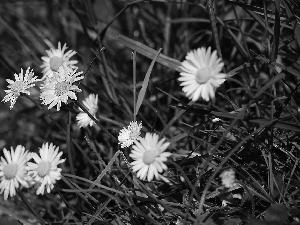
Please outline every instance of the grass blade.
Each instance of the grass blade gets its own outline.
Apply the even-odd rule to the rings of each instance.
[[[179,118],[186,112],[186,109],[180,109],[177,113],[169,122],[165,127],[160,133],[160,136],[163,136],[166,132],[178,119]],[[189,102],[188,106],[191,106],[194,102],[192,101],[190,102]]]
[[[285,74],[284,73],[280,73],[278,74],[274,77],[266,84],[258,91],[254,97],[255,98],[257,98],[262,94],[270,87],[275,83],[285,77]]]
[[[271,61],[276,61],[278,52],[279,41],[280,33],[280,16],[279,12],[280,8],[280,0],[275,0],[275,17],[274,34],[274,39],[272,49],[271,57]]]
[[[116,41],[137,52],[145,56],[150,59],[153,59],[157,52],[157,51],[139,42],[129,38],[122,35],[118,35]],[[157,62],[161,64],[179,72],[183,72],[182,71],[180,67],[181,66],[181,62],[177,60],[166,56],[167,55],[160,54],[157,59]]]
[[[135,111],[134,112],[136,116],[142,103],[144,99],[146,91],[148,86],[150,75],[151,73],[155,62],[162,49],[160,48],[155,56],[155,57],[152,61],[148,70],[146,74],[143,82],[142,87],[139,93],[136,105]]]

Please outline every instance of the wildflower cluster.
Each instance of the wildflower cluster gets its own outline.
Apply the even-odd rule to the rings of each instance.
[[[69,98],[77,100],[76,93],[81,91],[75,83],[83,79],[82,72],[77,72],[78,68],[75,65],[78,61],[69,59],[77,53],[72,50],[65,52],[67,48],[65,43],[62,49],[59,41],[57,49],[52,48],[46,52],[48,56],[42,57],[43,78],[39,79],[35,76],[33,70],[28,68],[24,74],[22,68],[20,73],[15,75],[15,81],[7,79],[9,89],[5,90],[6,95],[2,101],[6,102],[11,101],[10,109],[12,109],[21,93],[31,95],[27,89],[35,86],[37,81],[42,81],[40,99],[42,100],[42,104],[49,105],[48,108],[56,107],[59,112],[62,102],[67,104]],[[44,143],[40,149],[39,154],[35,153],[29,153],[23,146],[18,145],[15,150],[11,147],[11,151],[4,149],[4,158],[1,156],[0,169],[0,176],[1,180],[0,187],[0,193],[4,193],[5,200],[10,196],[15,196],[17,189],[28,188],[34,186],[36,189],[36,194],[44,194],[45,190],[49,193],[54,188],[54,184],[61,178],[61,169],[57,166],[66,160],[61,158],[63,152],[59,152],[59,148],[52,144]],[[98,99],[98,95],[91,95],[83,102],[85,106],[89,111],[94,117],[98,109],[97,105]],[[93,126],[94,122],[81,110],[77,117],[79,127]]]
[[[63,152],[59,152],[59,148],[52,144],[44,143],[39,151],[40,155],[33,153],[29,153],[28,149],[26,151],[24,146],[18,145],[14,150],[12,147],[10,151],[4,148],[3,152],[5,157],[1,157],[0,168],[0,194],[4,193],[4,199],[6,200],[8,196],[12,197],[16,195],[16,190],[24,188],[28,188],[33,186],[37,189],[36,192],[37,195],[42,194],[43,196],[45,188],[49,194],[54,187],[55,182],[61,179],[61,169],[57,166],[65,161],[65,159],[61,159],[62,153]],[[30,162],[33,158],[34,162]]]
[[[12,151],[10,155],[6,149],[5,152],[6,159],[2,159],[1,176],[2,176],[1,191],[5,193],[5,197],[15,195],[15,190],[22,186],[26,188],[33,184],[38,184],[36,194],[43,194],[45,190],[49,192],[53,189],[55,182],[60,179],[60,174],[61,170],[56,166],[66,160],[60,159],[62,152],[58,153],[58,148],[51,144],[45,143],[40,150],[40,156],[35,153],[30,154],[21,146],[17,146],[16,153]],[[55,106],[58,112],[63,104],[68,104],[68,99],[77,100],[76,93],[81,91],[77,84],[80,80],[84,79],[83,72],[78,72],[77,61],[70,58],[77,53],[72,50],[65,52],[67,48],[65,43],[62,48],[59,41],[57,49],[52,48],[46,51],[47,56],[42,57],[43,63],[41,67],[43,70],[40,98],[43,105],[48,105],[48,110]],[[133,147],[129,155],[132,159],[131,165],[132,171],[137,173],[137,177],[143,180],[151,181],[154,178],[163,180],[169,182],[167,178],[162,175],[163,171],[167,170],[166,162],[171,153],[166,151],[170,144],[165,138],[160,139],[158,135],[154,133],[146,133],[144,137],[141,137],[142,122],[132,121],[128,126],[123,128],[120,132],[118,138],[121,148]],[[224,64],[217,56],[217,51],[211,52],[211,48],[201,48],[188,53],[180,68],[182,69],[179,80],[183,91],[192,101],[196,101],[201,98],[207,101],[215,97],[215,91],[225,80],[227,74],[221,73]],[[3,100],[4,102],[11,101],[11,108],[13,107],[20,93],[30,94],[27,89],[34,86],[35,82],[39,81],[34,75],[32,71],[28,68],[24,77],[22,68],[20,74],[15,76],[16,81],[8,80],[10,90],[5,90],[7,94]],[[90,94],[87,98],[83,100],[83,105],[86,110],[80,108],[76,118],[79,129],[95,125],[96,115],[98,111],[98,95],[94,94]],[[30,162],[31,158],[34,162]]]
[[[128,147],[132,146],[133,150],[129,156],[134,160],[130,165],[132,166],[133,172],[137,172],[137,177],[142,180],[146,180],[151,181],[155,176],[157,179],[161,179],[168,180],[158,173],[161,173],[168,168],[164,163],[171,154],[171,153],[165,151],[171,143],[165,142],[165,138],[159,140],[159,136],[154,133],[146,133],[144,138],[140,137],[142,127],[142,123],[137,124],[137,121],[132,121],[127,128],[125,126],[120,132],[118,138],[121,148]]]
[[[171,143],[165,142],[165,138],[159,140],[159,136],[156,134],[147,133],[144,138],[140,138],[142,126],[135,121],[131,122],[129,126],[123,128],[120,132],[118,138],[121,148],[129,147],[133,144],[131,153],[129,156],[134,160],[131,164],[133,172],[137,172],[137,177],[143,180],[151,181],[154,177],[168,181],[167,179],[160,174],[163,170],[167,170],[166,164],[164,163],[171,154],[171,153],[165,151]],[[215,51],[211,52],[210,46],[208,49],[202,48],[192,51],[187,54],[186,59],[181,66],[182,71],[179,80],[187,97],[196,102],[201,96],[206,102],[215,97],[215,90],[224,82],[227,75],[221,72],[224,64],[217,56],[217,52]]]

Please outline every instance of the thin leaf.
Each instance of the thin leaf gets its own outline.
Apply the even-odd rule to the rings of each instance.
[[[213,111],[212,113],[211,111],[211,114],[217,117],[223,118],[234,119],[238,117],[236,116],[240,117],[237,119],[244,119],[244,114],[229,113],[225,112],[217,112]]]
[[[89,190],[93,189],[94,186],[96,186],[102,189],[103,189],[123,195],[123,192],[117,190],[106,186],[95,182],[93,182],[88,179],[74,175],[68,174],[64,174],[65,177],[68,177],[83,181],[87,183],[91,184],[90,188],[88,188]],[[88,190],[86,189],[81,189],[83,190],[79,190],[79,192],[83,191],[84,190]]]
[[[248,62],[245,62],[245,63],[235,68],[226,74],[230,77],[231,77],[237,74],[241,71],[242,71],[247,68],[249,68],[254,61],[254,59],[252,59]]]
[[[135,114],[136,116],[142,103],[144,99],[146,91],[148,86],[150,75],[151,73],[155,62],[162,49],[160,48],[152,61],[148,70],[146,74],[143,82],[142,87],[139,93],[136,105]]]
[[[119,154],[120,154],[120,150],[118,150],[108,164],[105,168],[96,179],[90,186],[89,189],[91,189],[97,184],[100,182],[104,175],[106,175],[109,171],[112,165],[116,159]]]
[[[270,120],[272,119],[258,118],[256,119],[252,119],[248,121],[251,122],[263,125],[273,125],[275,127],[282,129],[298,132],[300,132],[300,126],[294,124],[281,121],[280,121],[276,119]]]
[[[118,35],[118,36],[116,39],[116,41],[141,54],[145,56],[150,59],[153,59],[157,52],[157,51],[139,42],[129,38],[122,35]],[[156,61],[161,64],[179,72],[182,72],[182,69],[180,68],[181,64],[181,62],[177,60],[166,56],[167,55],[160,54],[157,59]]]
[[[284,73],[280,73],[278,74],[274,77],[266,84],[258,91],[254,97],[255,98],[257,98],[262,94],[270,87],[275,83],[285,77],[285,74]]]
[[[275,0],[275,17],[274,34],[274,40],[272,48],[271,60],[274,61],[276,61],[278,52],[279,39],[280,35],[280,13],[279,15],[280,7],[280,0]]]
[[[175,143],[180,140],[188,136],[188,134],[186,133],[182,133],[180,134],[179,134],[174,137],[167,142],[170,142],[171,144]]]
[[[163,136],[166,132],[178,119],[179,118],[186,112],[186,109],[182,109],[180,110],[176,113],[176,114],[169,122],[165,127],[160,133],[160,136]],[[190,102],[189,102],[188,106],[191,106],[194,102],[192,101]]]

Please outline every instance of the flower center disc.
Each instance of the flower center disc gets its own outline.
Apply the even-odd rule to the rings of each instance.
[[[16,93],[23,91],[26,87],[26,84],[22,81],[15,81],[11,86],[11,90]]]
[[[50,69],[53,71],[57,72],[59,68],[62,64],[63,63],[63,59],[59,57],[55,56],[51,58],[50,59]]]
[[[211,72],[209,67],[203,67],[205,68],[198,69],[197,73],[196,74],[196,80],[199,84],[203,84],[207,82],[210,78],[211,76]]]
[[[155,161],[156,155],[156,151],[150,150],[146,151],[145,150],[143,157],[143,162],[147,165],[149,165]]]
[[[56,84],[55,85],[55,95],[59,97],[66,93],[68,91],[70,87],[70,83],[66,82],[60,82]]]
[[[44,177],[49,174],[49,173],[51,166],[49,162],[43,161],[39,163],[37,168],[37,172],[40,177]]]
[[[4,165],[3,167],[3,171],[5,178],[9,180],[15,177],[15,176],[17,172],[17,164],[12,163],[10,164]]]

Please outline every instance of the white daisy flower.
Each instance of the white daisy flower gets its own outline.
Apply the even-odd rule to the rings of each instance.
[[[136,176],[142,180],[146,180],[151,181],[155,176],[157,179],[161,179],[160,173],[167,169],[167,167],[164,162],[167,161],[167,157],[168,157],[172,154],[168,152],[164,152],[170,144],[169,142],[165,142],[165,138],[158,140],[159,136],[156,134],[146,133],[145,138],[141,138],[134,143],[132,152],[129,156],[134,160],[131,164],[133,171],[134,172],[138,171]]]
[[[95,117],[96,114],[98,110],[98,95],[94,94],[90,94],[84,101],[83,99],[83,104],[92,116]],[[81,112],[76,116],[77,123],[80,128],[83,127],[91,126],[95,125],[95,122],[91,119],[87,113],[86,113],[82,111],[84,110],[80,109]]]
[[[43,78],[48,77],[52,77],[55,71],[56,73],[61,65],[66,66],[73,68],[74,68],[78,61],[74,60],[70,60],[71,57],[76,54],[76,51],[70,50],[66,52],[65,51],[67,48],[65,43],[61,49],[61,44],[62,43],[58,42],[58,49],[52,48],[50,50],[46,50],[46,52],[48,56],[45,56],[41,57],[43,61],[43,63],[40,68],[44,68],[42,72],[44,74]]]
[[[224,65],[220,58],[217,57],[217,52],[215,51],[211,52],[211,48],[206,49],[202,47],[192,51],[188,52],[186,59],[181,63],[183,64],[179,67],[184,71],[180,73],[180,77],[178,80],[182,83],[179,85],[183,86],[182,90],[185,92],[186,96],[193,101],[197,101],[201,96],[206,102],[215,97],[215,90],[224,82],[227,75],[221,72]]]
[[[26,164],[30,158],[30,156],[27,150],[26,151],[24,146],[18,145],[15,150],[12,147],[10,152],[4,148],[3,151],[5,158],[1,157],[0,168],[0,180],[1,178],[0,187],[0,194],[4,193],[4,199],[7,200],[8,196],[12,197],[16,195],[16,189],[20,189],[18,188],[23,187],[29,188],[29,178],[26,167]]]
[[[25,77],[23,74],[23,70],[21,67],[21,72],[18,74],[14,73],[15,81],[8,79],[5,80],[10,84],[8,86],[9,90],[5,90],[6,94],[2,101],[6,102],[10,101],[11,103],[10,109],[12,109],[16,101],[22,92],[23,93],[29,95],[30,95],[30,93],[27,89],[31,88],[31,87],[35,86],[35,82],[39,81],[38,80],[36,76],[34,76],[33,68],[31,71],[29,66],[25,73]]]
[[[140,121],[139,125],[136,121],[132,121],[129,126],[123,128],[120,132],[118,137],[119,143],[120,145],[121,143],[121,148],[128,147],[132,145],[140,136],[141,134],[142,124]]]
[[[231,169],[223,171],[220,175],[220,177],[222,181],[222,185],[223,185],[228,188],[232,188],[236,186],[235,173],[235,172],[231,167]]]
[[[57,105],[57,111],[59,111],[61,106],[61,102],[67,104],[68,98],[74,99],[76,100],[77,98],[75,94],[75,92],[81,92],[81,89],[78,88],[78,86],[73,84],[75,82],[83,79],[85,77],[81,76],[80,76],[83,72],[76,72],[78,68],[77,67],[73,69],[74,68],[60,67],[64,69],[58,71],[60,72],[55,74],[52,78],[47,78],[44,83],[41,87],[41,92],[42,90],[40,97],[42,101],[42,104],[49,105],[48,109],[51,109],[53,106]]]
[[[61,158],[63,152],[59,152],[59,148],[52,144],[44,143],[39,151],[40,157],[37,153],[32,153],[32,157],[35,162],[29,162],[27,167],[28,171],[28,174],[32,176],[38,187],[36,193],[37,195],[42,194],[43,196],[45,188],[49,194],[54,187],[56,181],[61,179],[61,173],[62,169],[58,168],[58,164],[62,163],[66,160]]]

